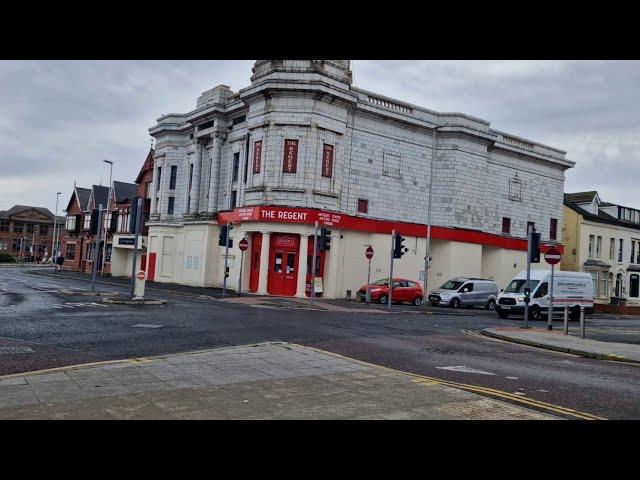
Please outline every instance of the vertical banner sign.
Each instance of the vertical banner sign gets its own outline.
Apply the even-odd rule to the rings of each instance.
[[[292,140],[286,139],[285,142],[284,154],[283,163],[283,173],[296,173],[297,165],[298,140]]]
[[[332,176],[333,160],[333,156],[334,148],[332,145],[324,144],[322,166],[322,176],[325,177],[331,178]]]
[[[256,141],[255,143],[254,141],[253,163],[253,173],[256,174],[260,173],[261,165],[261,157],[262,141]]]

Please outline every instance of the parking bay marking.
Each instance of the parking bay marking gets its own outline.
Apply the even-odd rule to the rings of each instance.
[[[490,375],[494,376],[495,374],[493,373],[475,369],[463,365],[461,366],[453,366],[439,367],[435,367],[438,369],[454,371],[457,371],[467,373],[473,373],[486,375]]]

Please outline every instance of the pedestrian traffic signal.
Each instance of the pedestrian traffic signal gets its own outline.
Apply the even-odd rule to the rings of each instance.
[[[320,231],[320,235],[318,243],[318,251],[330,251],[331,234],[331,230],[323,226]]]
[[[230,223],[220,228],[219,237],[219,246],[226,246],[228,241],[228,247],[232,249],[233,242],[230,236],[230,232],[233,228],[232,224]]]
[[[397,259],[401,258],[409,249],[406,247],[404,245],[405,238],[398,234],[396,234],[394,238],[395,243],[394,244],[394,250],[393,257]]]

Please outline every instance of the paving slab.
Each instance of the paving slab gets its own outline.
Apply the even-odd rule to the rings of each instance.
[[[36,372],[0,378],[0,419],[294,419],[552,419],[556,416],[433,382],[417,381],[415,376],[352,360],[298,345],[278,342],[251,346],[229,347],[208,351],[64,368],[54,372]],[[260,368],[245,363],[250,353],[262,353]],[[314,367],[300,365],[303,358],[313,360]],[[221,355],[226,359],[221,363],[210,360]]]
[[[620,361],[635,363],[640,363],[640,345],[635,344],[599,341],[572,335],[565,335],[560,331],[553,331],[538,329],[509,328],[505,327],[485,328],[480,332],[485,336],[555,351],[559,351],[596,359]]]

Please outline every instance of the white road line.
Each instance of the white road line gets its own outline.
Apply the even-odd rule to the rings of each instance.
[[[471,368],[472,367],[462,366],[454,366],[438,367],[435,368],[439,369],[453,371],[457,371],[467,373],[473,373],[487,375],[496,375],[493,373],[484,371]]]

